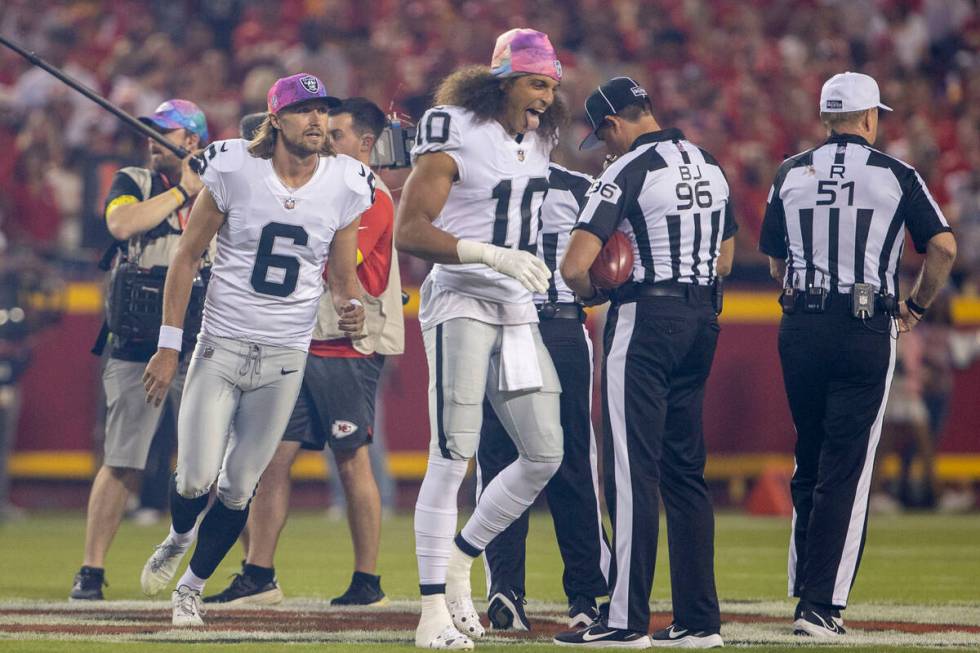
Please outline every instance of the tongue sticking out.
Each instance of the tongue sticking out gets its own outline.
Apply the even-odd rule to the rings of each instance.
[[[540,118],[539,114],[531,110],[525,110],[526,119],[526,123],[527,131],[532,131],[538,128],[540,123]]]

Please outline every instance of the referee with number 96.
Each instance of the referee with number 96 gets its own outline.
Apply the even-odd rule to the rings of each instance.
[[[894,364],[898,333],[913,329],[947,279],[956,254],[956,243],[946,220],[916,169],[872,147],[877,135],[879,110],[892,110],[880,102],[878,84],[867,75],[846,71],[825,82],[820,97],[820,118],[830,135],[822,145],[787,159],[781,166],[771,189],[762,228],[760,250],[769,256],[771,275],[783,284],[779,350],[786,392],[797,434],[792,492],[794,508],[788,567],[789,595],[800,599],[793,621],[796,634],[818,637],[840,637],[846,633],[840,611],[846,607],[865,544],[869,488]],[[899,304],[898,267],[905,241],[904,228],[925,258],[909,297]]]

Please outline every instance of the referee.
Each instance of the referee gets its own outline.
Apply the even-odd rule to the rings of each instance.
[[[541,208],[537,254],[553,273],[546,293],[535,293],[541,335],[561,382],[560,415],[565,453],[560,468],[544,488],[564,566],[563,585],[568,601],[569,628],[586,627],[598,616],[596,597],[608,595],[607,578],[610,555],[599,508],[596,444],[591,423],[593,360],[591,341],[584,326],[585,310],[556,272],[593,179],[553,163],[549,167],[549,189]],[[485,555],[489,603],[487,616],[495,630],[530,630],[530,626],[523,607],[525,592],[525,556],[529,517],[527,511],[487,545]],[[488,400],[484,402],[484,416],[477,456],[479,491],[518,457],[518,452]]]
[[[878,84],[868,75],[847,72],[833,77],[822,86],[819,115],[830,136],[823,145],[787,159],[779,168],[769,197],[759,247],[769,257],[772,276],[783,284],[779,349],[786,391],[797,434],[792,492],[794,512],[788,564],[789,594],[800,599],[793,619],[796,634],[835,638],[846,633],[840,615],[855,579],[865,540],[869,488],[888,390],[894,366],[897,333],[891,327],[895,315],[897,332],[913,329],[947,279],[957,250],[949,225],[917,172],[912,167],[871,147],[877,136],[879,110],[892,110],[880,102]],[[926,257],[908,299],[897,302],[899,261],[905,241],[903,227],[909,231],[914,247]]]
[[[609,612],[587,629],[558,634],[554,642],[566,645],[648,647],[649,601],[655,567],[661,492],[666,513],[675,623],[653,634],[652,644],[704,648],[721,646],[719,610],[714,579],[714,516],[704,479],[705,451],[701,418],[705,382],[710,371],[719,332],[716,312],[720,290],[717,280],[731,272],[736,227],[729,198],[729,186],[717,161],[674,129],[660,129],[646,91],[630,78],[618,76],[599,87],[586,101],[586,111],[595,131],[581,144],[584,149],[603,141],[609,153],[618,157],[593,185],[560,269],[569,287],[588,303],[601,301],[590,281],[589,269],[604,243],[618,228],[634,243],[633,281],[614,291],[604,336],[603,395],[605,491],[614,533]]]

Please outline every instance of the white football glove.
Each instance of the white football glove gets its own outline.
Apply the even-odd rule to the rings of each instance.
[[[516,279],[529,291],[543,293],[547,291],[551,272],[543,262],[534,255],[522,250],[516,250],[468,240],[459,240],[457,244],[457,253],[461,263],[482,263],[501,273]]]

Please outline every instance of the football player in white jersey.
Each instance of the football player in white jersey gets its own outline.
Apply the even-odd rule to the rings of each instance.
[[[560,383],[537,328],[538,319],[531,292],[546,292],[550,271],[534,254],[541,205],[548,188],[549,157],[568,109],[555,97],[562,70],[547,35],[532,29],[514,29],[498,37],[490,67],[466,67],[445,78],[436,94],[436,105],[423,116],[412,155],[415,167],[406,184],[396,221],[397,248],[436,264],[422,286],[420,315],[429,368],[429,404],[431,436],[428,466],[416,503],[415,527],[422,607],[415,645],[425,648],[468,649],[485,632],[471,601],[470,565],[488,543],[526,510],[558,468],[563,454],[559,409]],[[519,458],[497,475],[481,494],[474,514],[455,539],[458,489],[479,441],[483,398],[487,396],[519,451]]]
[[[238,139],[213,143],[202,155],[207,167],[200,176],[209,193],[200,193],[168,273],[164,293],[164,315],[157,352],[149,362],[143,379],[148,401],[160,402],[175,372],[181,340],[181,326],[196,264],[203,249],[217,233],[217,252],[205,304],[202,327],[188,372],[178,420],[178,459],[170,496],[172,520],[170,533],[144,566],[140,579],[144,593],[154,595],[167,586],[196,536],[199,540],[191,560],[172,595],[174,626],[200,626],[200,591],[244,528],[253,491],[277,448],[300,389],[322,287],[321,271],[327,260],[330,288],[338,311],[340,329],[356,338],[364,324],[356,271],[357,232],[360,214],[372,205],[374,177],[367,167],[345,155],[334,156],[327,139],[327,110],[338,101],[328,96],[322,82],[312,75],[300,74],[277,80],[268,93],[268,115],[251,143]],[[207,505],[209,492],[217,479],[217,498],[197,529],[197,518]]]

